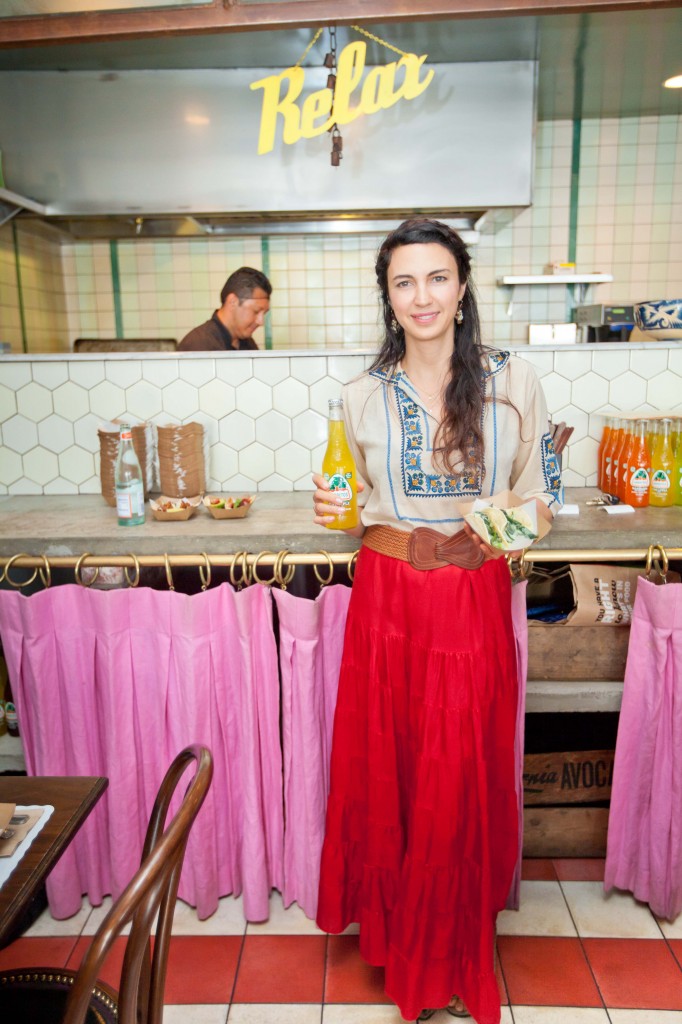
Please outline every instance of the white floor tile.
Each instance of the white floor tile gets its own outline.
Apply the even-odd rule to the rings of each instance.
[[[661,933],[656,922],[647,905],[637,902],[631,894],[612,890],[609,894],[605,893],[601,882],[562,882],[561,885],[578,930],[578,934],[584,937],[644,938],[661,939]]]
[[[165,1005],[163,1013],[163,1024],[225,1024],[229,1008],[228,1004],[195,1004],[193,1005]]]
[[[397,1008],[392,1004],[326,1004],[323,1009],[322,1024],[402,1024],[403,1020]],[[436,1023],[437,1017],[431,1018]],[[455,1019],[449,1017],[450,1022]]]
[[[520,911],[504,911],[497,916],[497,932],[501,935],[535,935],[560,936],[576,936],[576,931],[558,881],[521,881]]]
[[[102,904],[98,907],[92,907],[89,915],[82,930],[82,935],[93,935],[98,929],[104,918],[111,908],[112,902],[111,897],[104,897]],[[128,935],[131,928],[128,924],[121,934]]]
[[[196,909],[179,900],[176,905],[173,924],[173,935],[242,935],[246,928],[246,922],[244,916],[242,897],[227,896],[219,899],[218,908],[212,916],[202,921],[198,918]]]
[[[612,1024],[682,1024],[682,1011],[678,1010],[672,1011],[663,1011],[655,1009],[609,1009],[609,1014]]]
[[[606,1011],[600,1008],[585,1008],[550,1006],[519,1006],[513,1005],[513,1012],[514,1024],[609,1024],[609,1017]]]
[[[53,917],[47,908],[24,933],[22,937],[50,937],[55,936],[78,935],[82,933],[91,909],[88,902],[84,900],[81,910],[68,919],[58,920]]]
[[[270,915],[268,921],[260,923],[249,923],[247,927],[247,935],[263,935],[267,934],[276,935],[294,934],[303,935],[308,934],[319,935],[323,934],[314,921],[308,918],[300,907],[295,903],[285,909],[280,892],[272,891],[270,898]]]
[[[228,1019],[228,1024],[320,1024],[322,1007],[318,1004],[245,1004],[233,1003],[230,1008]]]
[[[659,918],[655,918],[663,934],[668,938],[673,938],[677,939],[682,938],[682,915],[681,913],[674,922]]]

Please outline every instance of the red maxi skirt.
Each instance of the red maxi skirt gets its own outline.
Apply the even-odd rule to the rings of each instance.
[[[330,791],[322,856],[317,923],[323,930],[338,934],[352,922],[360,922],[360,953],[369,964],[385,967],[385,989],[406,1020],[414,1020],[425,1007],[445,1007],[454,993],[460,995],[478,1024],[499,1024],[500,1002],[494,967],[495,918],[506,902],[517,855],[517,806],[514,781],[514,737],[517,700],[517,676],[511,613],[511,583],[504,559],[488,561],[475,572],[450,566],[426,572],[363,547],[359,557],[348,615],[333,734]]]

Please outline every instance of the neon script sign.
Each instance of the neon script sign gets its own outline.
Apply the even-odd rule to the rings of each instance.
[[[300,67],[291,67],[276,75],[269,76],[251,84],[251,90],[263,88],[263,100],[258,147],[259,156],[273,150],[276,138],[278,115],[282,118],[282,141],[291,145],[303,138],[312,138],[325,133],[335,124],[341,126],[350,123],[362,114],[373,114],[383,109],[388,109],[401,99],[411,100],[423,93],[433,79],[435,72],[431,69],[420,79],[421,70],[427,55],[405,54],[397,61],[371,68],[362,80],[366,64],[366,44],[360,40],[347,45],[339,55],[335,89],[325,88],[309,94],[302,103],[298,102],[305,84],[305,71]],[[351,108],[351,97],[359,92],[359,103]]]

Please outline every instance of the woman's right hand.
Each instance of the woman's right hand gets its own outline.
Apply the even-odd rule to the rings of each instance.
[[[333,522],[335,517],[339,515],[344,511],[342,499],[331,492],[328,482],[322,474],[313,474],[312,479],[316,489],[313,496],[314,523],[325,527]],[[360,494],[364,488],[363,482],[357,480],[357,490]]]

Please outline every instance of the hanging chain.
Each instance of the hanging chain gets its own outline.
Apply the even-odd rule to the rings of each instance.
[[[363,35],[372,41],[378,43],[388,49],[402,56],[407,56],[406,52],[401,50],[377,36],[356,25],[351,25],[351,28],[355,31]]]
[[[323,31],[323,29],[319,28],[311,40],[301,56],[294,66],[295,67],[299,67],[310,51],[319,38]]]

